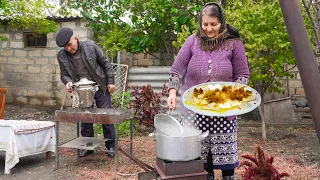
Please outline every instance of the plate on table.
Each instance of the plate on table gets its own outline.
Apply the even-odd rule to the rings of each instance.
[[[256,108],[261,104],[261,96],[256,90],[249,86],[238,83],[232,82],[207,82],[192,87],[185,91],[182,97],[182,101],[184,106],[188,109],[196,113],[208,116],[231,116],[244,114],[252,111]]]

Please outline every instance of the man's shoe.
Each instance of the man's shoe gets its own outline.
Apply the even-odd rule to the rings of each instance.
[[[90,150],[83,150],[80,154],[80,158],[85,157],[89,155],[94,153],[94,151]]]
[[[234,180],[234,176],[223,176],[223,180]]]
[[[214,180],[214,174],[212,173],[208,173],[207,176],[207,180]]]
[[[115,152],[114,148],[109,148],[107,154],[109,155],[107,156],[111,158],[115,157]]]

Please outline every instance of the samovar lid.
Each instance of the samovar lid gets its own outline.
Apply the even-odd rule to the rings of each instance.
[[[86,78],[81,78],[80,81],[74,83],[73,85],[76,86],[91,85],[95,84],[95,82],[93,81],[91,81]]]

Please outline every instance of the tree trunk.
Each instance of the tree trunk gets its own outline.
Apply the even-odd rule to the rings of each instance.
[[[261,97],[261,105],[259,106],[259,110],[261,118],[262,134],[262,138],[263,140],[267,140],[266,128],[265,119],[264,103],[264,99],[265,98]]]
[[[320,19],[320,7],[319,3],[320,3],[318,0],[316,3],[316,18],[315,16],[316,22],[316,26],[315,28],[316,34],[315,36],[319,37],[319,33]],[[317,57],[319,57],[319,47],[320,49],[319,45],[320,45],[319,39],[316,38],[314,39],[319,41],[314,43],[315,45],[315,50],[314,50],[316,58]],[[318,60],[317,63],[319,63]]]

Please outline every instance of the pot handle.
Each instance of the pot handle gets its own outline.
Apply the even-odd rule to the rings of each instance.
[[[155,138],[156,134],[157,133],[153,132],[151,133],[147,136],[154,138]]]
[[[156,140],[156,132],[155,131],[151,133],[148,135],[148,136],[154,140]]]
[[[198,136],[199,138],[198,142],[199,141],[203,141],[209,134],[209,131],[207,131],[202,133]]]

